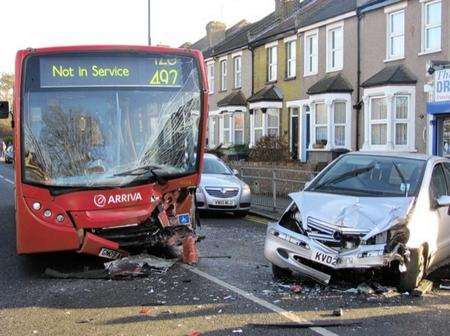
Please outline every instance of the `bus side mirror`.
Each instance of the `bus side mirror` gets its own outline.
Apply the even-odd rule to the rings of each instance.
[[[9,102],[7,101],[0,101],[0,119],[8,119],[9,115]]]

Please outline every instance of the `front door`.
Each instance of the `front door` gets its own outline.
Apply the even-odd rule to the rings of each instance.
[[[295,109],[291,109],[291,142],[290,146],[291,150],[291,156],[293,160],[298,160],[298,154],[299,130],[298,109],[293,108]]]

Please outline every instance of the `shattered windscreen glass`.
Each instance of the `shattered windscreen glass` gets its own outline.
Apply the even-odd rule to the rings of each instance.
[[[26,61],[22,119],[23,165],[25,181],[44,185],[61,187],[122,186],[146,177],[149,169],[168,178],[196,172],[201,108],[201,91],[197,61],[193,57],[162,54],[84,53],[29,57]]]
[[[424,171],[426,165],[426,161],[422,160],[397,157],[369,155],[361,155],[347,155],[342,157],[338,160],[309,186],[307,190],[308,191],[342,194],[358,196],[379,197],[393,197],[416,196],[420,188]]]

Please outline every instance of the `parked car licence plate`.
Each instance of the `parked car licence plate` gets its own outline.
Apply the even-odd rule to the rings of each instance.
[[[233,200],[214,200],[213,203],[214,205],[229,206],[233,206],[235,205],[235,201]]]
[[[313,261],[329,266],[336,266],[337,262],[337,256],[332,254],[324,253],[324,252],[312,249],[312,261]]]

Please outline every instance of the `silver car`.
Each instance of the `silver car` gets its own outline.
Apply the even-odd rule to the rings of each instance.
[[[327,167],[301,192],[291,194],[292,202],[278,223],[269,224],[265,245],[265,256],[272,264],[275,277],[287,276],[292,270],[325,284],[329,283],[331,270],[342,269],[387,269],[389,273],[397,275],[399,287],[403,290],[410,290],[416,287],[425,275],[448,261],[450,254],[450,160],[442,158],[417,154],[385,153],[368,153],[358,152],[342,156]]]
[[[204,169],[201,177],[201,181],[196,193],[196,201],[197,209],[201,210],[216,211],[221,211],[232,212],[237,215],[244,216],[248,213],[251,203],[251,192],[248,185],[237,177],[237,172],[229,168],[222,160],[211,154],[205,154],[204,159]]]

